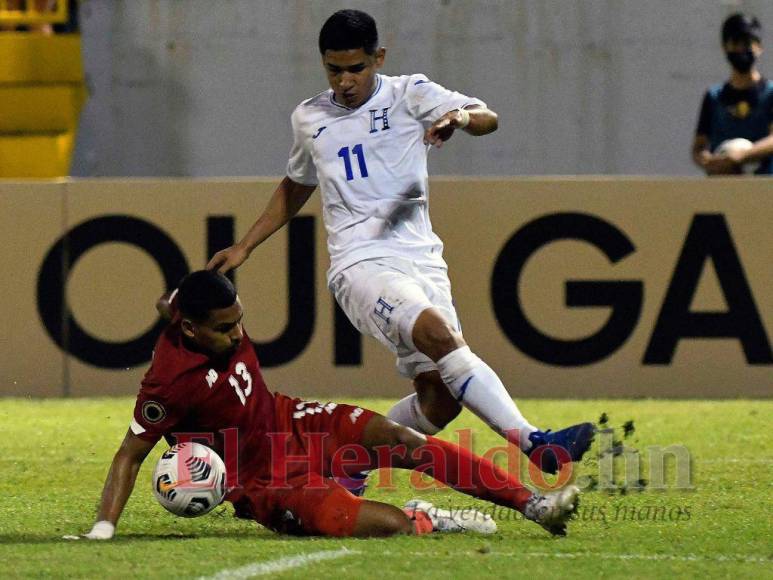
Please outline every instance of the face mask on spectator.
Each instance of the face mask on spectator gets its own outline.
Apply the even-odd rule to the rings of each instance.
[[[756,61],[756,57],[751,49],[741,51],[732,51],[726,52],[727,59],[733,68],[740,73],[748,73]]]

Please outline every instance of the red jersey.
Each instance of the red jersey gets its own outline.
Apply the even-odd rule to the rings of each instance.
[[[225,461],[229,474],[237,472],[239,484],[243,485],[252,478],[270,470],[270,443],[266,434],[275,431],[275,419],[274,398],[265,385],[254,348],[246,333],[238,349],[226,359],[220,360],[189,349],[184,342],[179,317],[175,318],[157,340],[152,365],[143,379],[136,403],[130,429],[135,435],[148,441],[156,441],[164,436],[170,444],[176,442],[176,434],[200,434],[193,439],[212,447]]]

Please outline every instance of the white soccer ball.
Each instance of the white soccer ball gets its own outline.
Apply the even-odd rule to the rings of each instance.
[[[749,140],[744,138],[734,138],[723,141],[716,149],[715,154],[722,155],[727,155],[736,152],[743,152],[748,150],[753,147],[753,143]],[[759,162],[751,162],[742,165],[741,168],[742,173],[747,174],[753,174],[759,167]]]
[[[209,512],[222,502],[226,492],[226,471],[224,463],[217,453],[205,445],[193,442],[188,442],[176,445],[164,452],[156,464],[152,477],[153,493],[160,504],[175,515],[183,517],[197,517]]]

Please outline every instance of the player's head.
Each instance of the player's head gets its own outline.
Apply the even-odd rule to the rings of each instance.
[[[216,271],[200,270],[187,275],[179,284],[177,300],[182,318],[181,327],[184,335],[203,351],[215,355],[230,353],[237,349],[243,337],[241,321],[243,314],[242,307],[235,288],[229,279]]]
[[[723,48],[732,67],[739,72],[748,73],[752,68],[762,52],[761,39],[762,29],[760,21],[755,17],[740,13],[736,13],[727,18],[723,23],[721,35]]]
[[[384,64],[385,49],[378,46],[378,35],[375,20],[365,12],[350,9],[338,11],[328,18],[321,29],[319,37],[319,49],[330,86],[334,93],[337,102],[350,108],[357,108],[369,98],[375,87],[375,76],[378,69]]]

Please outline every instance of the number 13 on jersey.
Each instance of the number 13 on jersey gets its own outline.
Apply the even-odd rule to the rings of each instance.
[[[358,144],[351,148],[351,151],[357,159],[360,175],[363,179],[368,177],[368,172],[366,163],[362,144]],[[354,177],[349,147],[342,147],[338,152],[338,156],[343,159],[347,181],[352,181]]]
[[[245,384],[245,388],[242,387],[238,379],[232,375],[228,379],[230,384],[234,389],[242,405],[246,405],[246,398],[252,393],[252,377],[244,362],[238,362],[235,367],[236,372]]]

